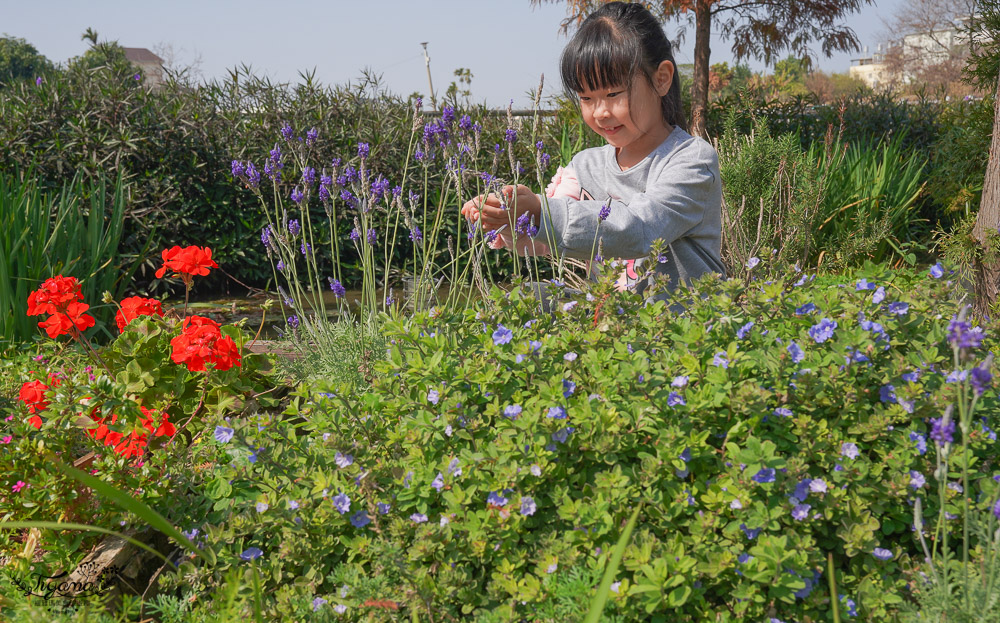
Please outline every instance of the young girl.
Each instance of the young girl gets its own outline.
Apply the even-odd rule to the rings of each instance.
[[[584,122],[609,144],[579,152],[565,169],[560,169],[547,192],[547,209],[543,209],[542,198],[523,185],[504,187],[501,198],[493,194],[468,201],[461,212],[471,220],[480,219],[484,231],[504,229],[503,243],[511,247],[510,224],[527,211],[540,230],[534,241],[518,236],[518,253],[552,240],[569,257],[591,260],[596,231],[605,257],[628,260],[618,285],[642,293],[649,283],[637,281],[645,271],[642,266],[654,240],[661,239],[668,245],[655,270],[669,277],[668,291],[707,272],[725,273],[721,258],[721,186],[717,153],[709,143],[685,132],[679,81],[669,42],[656,18],[639,4],[610,2],[589,15],[569,43],[561,56],[561,76],[565,91],[579,103]],[[516,214],[504,207],[516,205]]]

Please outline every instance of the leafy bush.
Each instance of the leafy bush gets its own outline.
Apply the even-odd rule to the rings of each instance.
[[[193,445],[192,462],[215,465],[202,475],[209,500],[201,509],[172,509],[184,529],[197,529],[221,563],[213,569],[185,562],[162,585],[184,597],[223,585],[228,573],[262,585],[264,616],[290,612],[323,618],[334,606],[350,620],[394,620],[404,615],[502,620],[581,620],[625,519],[638,502],[646,502],[606,613],[611,621],[664,616],[679,621],[825,620],[829,615],[827,555],[832,555],[837,589],[864,620],[888,620],[911,597],[905,588],[924,560],[912,525],[914,499],[921,496],[927,516],[960,514],[963,497],[949,485],[943,503],[924,493],[934,478],[932,422],[963,388],[948,342],[948,317],[957,309],[949,287],[922,274],[868,265],[860,278],[790,274],[748,284],[707,277],[685,295],[683,315],[612,292],[608,283],[546,315],[529,294],[498,292],[477,311],[439,312],[388,323],[389,357],[370,390],[361,394],[322,385],[298,392],[281,420],[263,416],[231,423],[233,438]],[[981,399],[982,418],[971,435],[969,495],[978,509],[989,510],[995,499],[997,393],[990,389]],[[977,355],[957,362],[962,370],[980,363]],[[960,522],[949,521],[944,529],[960,534]]]

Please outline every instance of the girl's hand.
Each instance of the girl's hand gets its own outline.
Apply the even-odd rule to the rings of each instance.
[[[492,193],[488,195],[474,198],[464,204],[461,211],[466,218],[473,221],[480,220],[482,228],[486,232],[498,229],[504,225],[513,228],[518,217],[527,212],[536,227],[541,223],[541,205],[537,196],[526,186],[520,184],[516,187],[508,185],[503,188],[500,195]]]

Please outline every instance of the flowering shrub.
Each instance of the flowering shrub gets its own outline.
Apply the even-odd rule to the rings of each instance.
[[[110,528],[118,528],[109,520],[122,514],[113,507],[97,503],[86,489],[81,490],[51,465],[54,456],[69,464],[78,459],[100,478],[151,500],[171,492],[170,473],[186,470],[187,446],[201,434],[204,418],[237,413],[247,405],[269,404],[267,372],[270,367],[265,356],[242,353],[244,337],[239,326],[222,326],[208,318],[192,316],[181,319],[174,311],[164,312],[160,301],[136,297],[123,300],[116,317],[120,335],[98,353],[90,347],[81,320],[86,307],[74,278],[55,277],[44,282],[28,299],[30,313],[50,315],[47,327],[67,325],[65,332],[84,347],[82,351],[69,349],[56,356],[42,345],[42,352],[22,369],[28,380],[22,381],[17,403],[0,423],[0,475],[0,517],[91,522]],[[191,276],[203,275],[211,264],[211,251],[193,247],[165,252],[165,266],[180,275],[189,288]],[[66,568],[85,540],[70,533],[48,532],[39,545],[53,552],[44,562],[52,568]],[[4,530],[0,535],[0,552],[18,552],[17,535]]]
[[[914,501],[921,499],[926,518],[940,514],[954,544],[964,495],[988,512],[997,498],[995,366],[983,354],[995,345],[992,332],[950,321],[957,308],[938,270],[916,274],[868,266],[861,278],[785,276],[772,281],[722,282],[709,276],[685,297],[686,313],[676,315],[661,303],[646,306],[601,284],[590,296],[539,314],[534,296],[497,293],[476,312],[437,311],[387,325],[392,348],[370,392],[358,396],[332,386],[301,393],[288,409],[291,420],[219,423],[215,443],[198,446],[198,459],[216,463],[208,494],[222,510],[190,525],[232,565],[260,565],[277,609],[311,600],[355,620],[391,620],[370,602],[388,600],[410,614],[485,620],[581,620],[626,519],[639,501],[646,502],[608,604],[608,616],[637,621],[667,610],[675,621],[827,620],[830,616],[827,557],[832,556],[843,617],[883,621],[899,612],[924,558],[917,537],[939,541],[923,519],[914,530]],[[931,445],[947,439],[944,409],[963,391],[979,391],[979,417],[970,435],[967,494],[954,472],[938,473]],[[199,571],[187,561],[168,583],[222,583],[224,569]],[[960,362],[952,359],[951,341],[969,346]],[[936,483],[946,492],[940,499],[930,491]]]

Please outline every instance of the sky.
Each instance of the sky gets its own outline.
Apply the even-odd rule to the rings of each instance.
[[[529,0],[383,0],[379,1],[287,0],[283,3],[259,0],[177,0],[153,2],[149,0],[0,0],[0,35],[23,38],[54,63],[62,63],[83,53],[90,44],[80,39],[87,27],[97,31],[99,39],[152,50],[172,49],[177,66],[195,65],[204,79],[223,79],[230,69],[245,64],[273,81],[297,83],[301,72],[315,70],[316,79],[323,84],[340,85],[358,81],[365,69],[380,75],[385,89],[401,95],[430,92],[422,42],[426,42],[434,91],[440,95],[454,79],[454,70],[467,67],[472,73],[472,101],[502,108],[513,99],[515,107],[530,107],[529,93],[544,74],[546,96],[559,91],[558,58],[568,39],[558,28],[566,13],[565,2],[532,6]],[[884,23],[905,0],[890,0],[866,7],[843,21],[873,53],[885,29]],[[823,57],[815,45],[816,67],[828,72],[845,72],[859,53]],[[693,63],[694,28],[689,26],[686,39],[675,51],[677,63]],[[714,36],[710,62],[733,62],[730,45]],[[749,61],[752,70],[770,72],[760,61]],[[665,29],[672,38],[680,25],[670,21]]]

